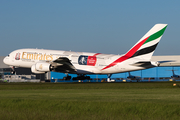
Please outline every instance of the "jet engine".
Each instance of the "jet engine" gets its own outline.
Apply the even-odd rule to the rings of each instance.
[[[32,65],[31,70],[32,73],[39,74],[44,74],[46,72],[41,72],[36,70],[35,65],[36,64]]]
[[[50,63],[37,63],[36,62],[35,67],[37,71],[46,72],[50,71],[50,65],[51,67]]]
[[[43,73],[51,71],[51,64],[49,63],[39,63],[41,62],[37,63],[33,65],[32,64],[31,71],[34,73],[39,74],[43,74]]]

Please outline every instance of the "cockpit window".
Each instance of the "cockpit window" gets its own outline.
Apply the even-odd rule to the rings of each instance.
[[[9,54],[8,57],[10,56]]]

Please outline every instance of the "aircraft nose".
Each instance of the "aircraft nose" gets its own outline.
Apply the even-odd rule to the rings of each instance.
[[[7,64],[9,63],[9,57],[7,55],[3,60],[4,63]]]

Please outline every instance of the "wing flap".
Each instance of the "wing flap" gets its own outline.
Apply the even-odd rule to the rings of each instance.
[[[77,70],[76,69],[72,64],[68,58],[64,57],[59,57],[59,58],[53,61],[52,62],[53,67],[54,65],[54,69],[52,71],[58,72],[69,73],[76,73]]]

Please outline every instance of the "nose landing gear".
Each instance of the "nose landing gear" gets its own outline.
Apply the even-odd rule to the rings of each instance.
[[[11,66],[12,72],[11,70],[11,74],[15,74],[16,72],[15,71],[15,67],[13,66]]]

